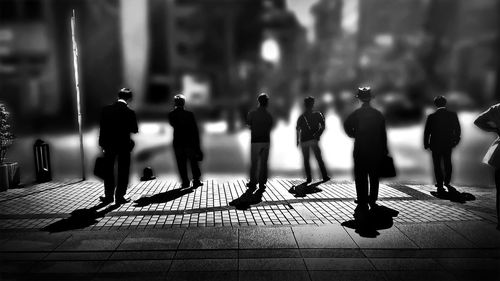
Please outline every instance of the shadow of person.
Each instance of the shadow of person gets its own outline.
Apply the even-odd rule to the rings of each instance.
[[[252,206],[250,205],[255,205],[261,203],[262,201],[262,197],[265,190],[260,188],[256,190],[252,189],[247,189],[247,191],[238,198],[230,202],[229,205],[234,207],[239,210],[247,210]]]
[[[99,211],[98,210],[108,204],[101,203],[93,207],[86,209],[78,209],[71,212],[70,216],[53,223],[41,229],[43,231],[47,231],[52,233],[57,232],[67,231],[71,230],[80,229],[90,226],[98,222],[98,218],[104,217],[108,213],[120,207],[119,204],[110,205],[106,208]]]
[[[312,194],[322,192],[323,190],[318,188],[317,186],[318,186],[324,182],[322,181],[314,183],[308,185],[307,181],[303,183],[298,185],[293,185],[288,191],[289,193],[294,194],[294,197],[298,198],[302,198],[307,196],[308,194]]]
[[[164,203],[174,200],[194,191],[193,190],[192,188],[179,188],[177,189],[171,190],[151,196],[147,197],[142,197],[135,201],[133,202],[135,203],[134,207],[143,207],[151,204],[155,204]]]
[[[464,204],[468,201],[473,201],[476,199],[474,195],[469,193],[464,192],[460,192],[455,189],[452,190],[454,191],[438,191],[440,192],[435,191],[431,191],[430,194],[437,198],[445,200],[448,200],[452,202],[460,203]]]
[[[354,220],[347,221],[342,223],[341,225],[355,230],[361,237],[372,238],[376,238],[380,234],[377,230],[388,229],[393,226],[393,218],[398,216],[399,212],[395,210],[381,205],[376,205],[378,206],[372,208],[368,211],[362,211],[354,214]]]

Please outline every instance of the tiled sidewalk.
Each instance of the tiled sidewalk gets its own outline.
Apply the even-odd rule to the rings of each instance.
[[[381,185],[379,204],[400,211],[393,224],[381,230],[376,238],[363,237],[358,231],[340,224],[351,219],[354,205],[354,183],[345,181],[332,181],[318,186],[314,193],[300,195],[288,192],[299,181],[275,178],[271,180],[260,202],[240,211],[228,203],[245,193],[244,179],[220,182],[206,181],[204,186],[191,192],[181,191],[177,183],[165,179],[139,183],[129,188],[129,195],[136,201],[117,207],[110,205],[107,213],[87,221],[71,224],[72,211],[83,212],[99,204],[98,196],[102,194],[102,183],[88,181],[73,184],[53,183],[0,193],[0,280],[227,280],[299,280],[310,281],[333,280],[393,281],[400,280],[450,280],[454,281],[500,280],[500,236],[492,217],[493,191],[459,187],[460,190],[478,194],[477,200],[461,204],[437,199],[428,193],[434,188],[426,185],[391,183]],[[61,224],[67,227],[51,232],[42,228]]]
[[[246,189],[244,179],[221,182],[213,180],[205,181],[203,186],[192,191],[180,190],[178,182],[159,180],[138,183],[129,188],[128,195],[135,201],[112,209],[90,225],[82,227],[83,230],[119,229],[218,226],[287,225],[324,225],[341,223],[351,219],[354,208],[355,189],[354,183],[346,181],[331,181],[319,185],[314,193],[296,197],[290,190],[294,185],[298,185],[301,181],[275,178],[270,181],[260,203],[253,205],[248,210],[239,210],[229,205],[231,201],[242,195]],[[86,181],[70,184],[66,182],[48,184],[5,192],[0,195],[0,229],[39,229],[68,217],[73,211],[91,208],[99,204],[98,196],[102,195],[103,187],[99,182]],[[428,190],[434,190],[430,186],[395,184],[388,183],[380,186],[380,204],[399,211],[399,215],[394,219],[395,223],[412,223],[458,221],[480,221],[486,219],[474,211],[474,206],[491,206],[485,202],[469,202],[462,204],[439,200],[429,195]],[[487,212],[494,213],[491,207]]]

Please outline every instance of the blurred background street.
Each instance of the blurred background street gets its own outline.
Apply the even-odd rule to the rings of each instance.
[[[22,183],[31,183],[35,177],[32,145],[39,137],[50,145],[53,177],[60,179],[80,177],[80,160],[70,23],[72,9],[76,11],[76,38],[78,45],[79,76],[82,96],[85,160],[88,176],[99,151],[97,144],[99,109],[115,100],[118,89],[129,86],[135,94],[131,106],[138,114],[140,129],[133,154],[133,180],[137,181],[145,166],[151,166],[158,175],[175,177],[176,169],[171,147],[172,130],[165,120],[175,94],[182,93],[187,97],[187,107],[195,112],[202,129],[206,159],[202,164],[205,178],[246,175],[249,151],[249,133],[244,124],[246,113],[256,105],[256,96],[263,91],[271,96],[270,109],[278,121],[273,133],[270,166],[274,175],[302,177],[301,156],[295,145],[295,122],[301,111],[302,98],[309,95],[316,97],[318,107],[327,117],[327,129],[321,143],[326,164],[334,178],[351,179],[352,143],[342,130],[343,119],[358,105],[354,97],[355,89],[362,85],[370,86],[375,94],[375,105],[387,117],[390,147],[399,172],[398,181],[433,183],[430,154],[423,150],[422,139],[425,116],[432,111],[432,99],[437,95],[446,95],[452,110],[458,111],[463,131],[462,141],[454,153],[454,183],[462,185],[492,186],[491,170],[480,162],[493,137],[477,130],[472,122],[479,113],[500,99],[499,65],[500,3],[495,0],[237,0],[152,0],[148,1],[120,0],[91,1],[87,0],[1,0],[0,5],[0,100],[12,114],[11,121],[17,139],[7,153],[7,161],[20,163]]]

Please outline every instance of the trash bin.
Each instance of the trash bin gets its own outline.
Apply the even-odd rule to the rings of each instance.
[[[38,139],[33,146],[35,163],[35,168],[36,182],[39,183],[47,182],[52,180],[52,173],[50,161],[50,154],[49,145],[42,140]]]

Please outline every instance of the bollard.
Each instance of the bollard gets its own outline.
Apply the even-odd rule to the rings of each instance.
[[[50,162],[50,154],[49,145],[42,140],[38,139],[35,143],[33,147],[34,152],[35,166],[36,182],[39,183],[47,182],[52,180],[52,172]]]

